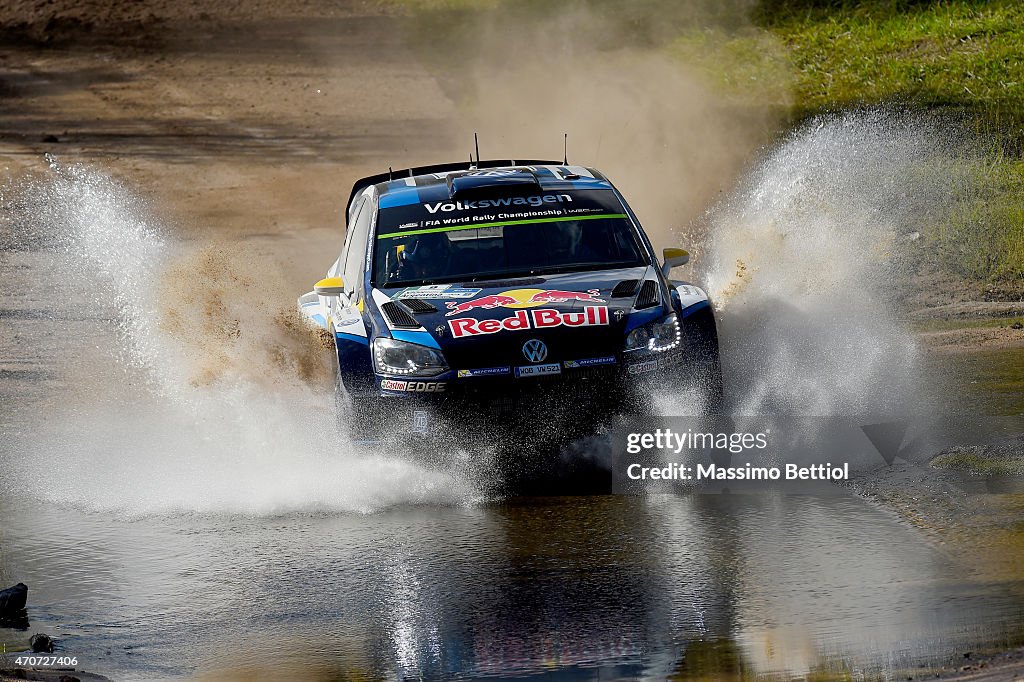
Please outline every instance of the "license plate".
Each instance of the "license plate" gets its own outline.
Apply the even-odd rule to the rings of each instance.
[[[561,365],[557,363],[548,364],[525,366],[520,366],[515,368],[515,377],[528,377],[561,374]]]
[[[429,429],[429,414],[425,411],[420,411],[418,410],[413,412],[413,415],[411,431],[415,433],[427,433]]]

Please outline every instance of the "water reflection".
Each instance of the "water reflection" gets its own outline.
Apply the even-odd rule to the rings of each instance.
[[[30,583],[32,630],[52,632],[90,668],[125,678],[190,675],[235,678],[264,674],[315,679],[359,676],[384,679],[548,675],[569,679],[692,678],[708,674],[801,676],[855,670],[883,673],[947,658],[959,646],[1003,639],[1020,624],[1021,605],[995,587],[969,584],[951,563],[892,516],[855,498],[718,496],[636,498],[609,497],[532,500],[478,508],[409,508],[371,516],[240,518],[159,517],[132,520],[11,501],[2,504],[3,578]]]

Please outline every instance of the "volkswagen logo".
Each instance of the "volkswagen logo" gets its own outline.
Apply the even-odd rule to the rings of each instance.
[[[547,357],[548,351],[546,345],[541,341],[537,339],[532,339],[523,344],[522,351],[527,360],[533,363],[538,363],[544,361]]]

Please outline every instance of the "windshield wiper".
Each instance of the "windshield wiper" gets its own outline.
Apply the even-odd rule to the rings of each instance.
[[[622,261],[614,262],[601,261],[597,262],[576,263],[565,265],[558,265],[546,266],[535,268],[529,271],[532,274],[551,272],[559,272],[574,271],[590,269],[610,269],[635,266],[641,265],[633,261]]]
[[[627,267],[638,267],[644,264],[632,261],[600,261],[559,265],[542,266],[526,269],[460,275],[409,280],[385,281],[382,286],[392,287],[403,286],[415,286],[457,283],[475,283],[498,279],[509,279],[522,278],[545,274],[564,272],[572,272],[591,269],[611,269]]]

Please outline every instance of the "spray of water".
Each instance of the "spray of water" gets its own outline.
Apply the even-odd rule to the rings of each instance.
[[[233,244],[178,245],[149,215],[146,204],[113,180],[88,169],[54,167],[52,175],[19,190],[20,231],[36,231],[57,248],[57,281],[74,283],[67,291],[38,291],[40,307],[65,299],[116,323],[117,335],[101,328],[64,349],[67,384],[43,421],[29,425],[30,441],[17,443],[14,453],[31,466],[15,466],[14,486],[40,497],[139,513],[177,511],[268,513],[326,510],[367,511],[405,502],[459,503],[478,498],[481,488],[465,475],[425,468],[405,459],[355,453],[336,432],[323,348],[288,311],[294,293],[269,259]],[[735,414],[838,415],[921,411],[927,392],[913,335],[899,324],[894,306],[902,274],[899,256],[903,239],[944,209],[949,194],[948,145],[925,120],[889,111],[867,111],[820,119],[793,133],[760,163],[732,195],[707,214],[699,280],[707,285],[717,306],[729,406]],[[688,414],[701,399],[697,393],[666,399],[665,413]],[[82,345],[111,348],[107,363],[77,363]]]
[[[145,202],[113,179],[86,167],[62,167],[53,162],[49,176],[6,189],[17,209],[16,230],[46,236],[36,240],[52,247],[39,254],[39,276],[49,283],[34,294],[41,310],[65,305],[99,321],[67,338],[52,361],[66,369],[53,397],[21,431],[26,435],[4,445],[13,461],[5,474],[9,489],[44,499],[134,514],[177,512],[268,514],[328,511],[369,511],[404,503],[465,503],[478,497],[480,488],[457,474],[413,464],[408,458],[354,451],[337,430],[330,390],[324,390],[329,357],[313,334],[289,313],[294,295],[270,261],[261,261],[253,254],[219,244],[189,245],[176,243],[150,215]],[[82,347],[100,349],[82,363]],[[61,333],[58,320],[46,333]]]
[[[732,410],[738,414],[855,415],[921,411],[927,401],[919,353],[909,329],[899,323],[896,308],[904,273],[900,252],[909,237],[949,206],[953,141],[944,133],[915,114],[879,109],[820,118],[795,131],[761,162],[730,197],[707,214],[707,239],[700,262],[704,272],[697,278],[706,284],[719,312],[724,367]]]

